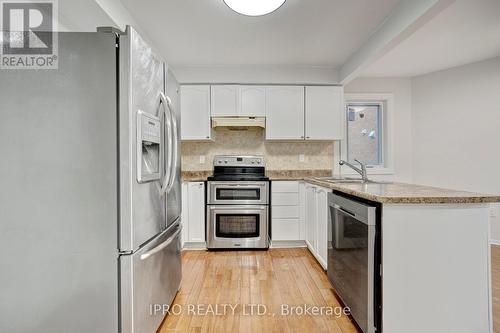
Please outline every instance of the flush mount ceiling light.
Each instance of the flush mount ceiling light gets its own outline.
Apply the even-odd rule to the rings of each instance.
[[[244,15],[251,16],[260,16],[268,14],[275,11],[279,8],[284,4],[286,0],[224,0],[225,4],[230,8],[236,12]]]

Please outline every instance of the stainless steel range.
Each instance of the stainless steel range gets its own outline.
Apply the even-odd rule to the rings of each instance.
[[[265,249],[269,247],[269,180],[265,175],[263,156],[215,156],[214,161],[214,175],[208,178],[207,191],[207,212],[206,216],[207,244],[208,249],[223,249],[256,248]]]

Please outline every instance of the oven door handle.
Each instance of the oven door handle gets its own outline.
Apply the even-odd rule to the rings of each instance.
[[[213,184],[214,187],[217,188],[223,187],[224,188],[260,188],[265,187],[265,184]]]
[[[216,210],[224,211],[231,210],[229,211],[238,210],[258,210],[262,211],[268,209],[268,205],[257,206],[259,205],[223,205],[225,206],[219,205],[207,205],[209,210],[211,211]]]

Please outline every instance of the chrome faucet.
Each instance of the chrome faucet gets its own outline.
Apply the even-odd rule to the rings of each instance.
[[[363,182],[367,182],[369,181],[367,175],[366,165],[358,160],[356,159],[354,160],[358,163],[359,163],[361,168],[359,168],[348,162],[343,160],[340,160],[339,163],[340,166],[346,165],[361,175]]]

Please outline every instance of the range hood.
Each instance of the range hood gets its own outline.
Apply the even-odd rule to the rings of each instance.
[[[211,117],[212,128],[222,127],[237,128],[241,128],[256,127],[265,128],[265,117]]]

